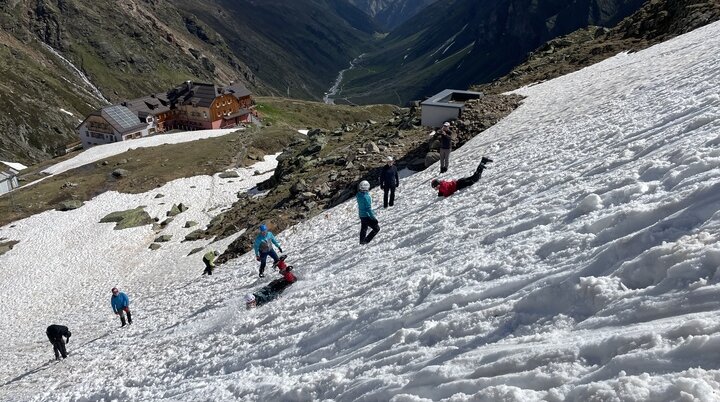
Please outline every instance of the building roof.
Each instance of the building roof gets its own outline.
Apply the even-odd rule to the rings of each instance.
[[[5,165],[12,169],[16,171],[20,171],[28,168],[24,164],[12,162],[0,161],[0,165],[1,164]]]
[[[434,106],[454,108],[463,108],[466,101],[470,99],[477,99],[483,96],[483,93],[479,92],[451,89],[446,89],[422,102],[421,105],[426,106]]]
[[[233,94],[236,98],[240,98],[251,95],[251,93],[243,84],[239,83],[234,83],[224,88],[225,93],[229,93]]]
[[[147,124],[140,121],[139,116],[125,106],[117,105],[113,105],[103,108],[100,112],[102,117],[117,131],[121,133],[124,133],[139,129],[145,128]]]
[[[218,90],[213,84],[199,83],[194,83],[190,81],[186,81],[185,83],[178,86],[167,92],[167,98],[170,104],[193,105],[203,107],[210,107],[215,99],[218,95]]]
[[[134,99],[123,102],[119,105],[126,107],[140,117],[144,117],[148,115],[156,115],[170,111],[170,104],[165,93],[158,93],[139,98]]]
[[[10,171],[0,171],[0,181],[4,181],[12,178],[16,176],[16,174]]]
[[[250,109],[242,108],[237,111],[233,113],[223,117],[224,120],[234,119],[234,118],[246,115],[250,113]]]

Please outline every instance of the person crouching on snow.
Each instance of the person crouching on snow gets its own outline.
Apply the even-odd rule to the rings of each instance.
[[[438,191],[438,196],[447,197],[451,195],[457,191],[475,184],[480,178],[483,171],[486,167],[486,164],[493,161],[487,157],[483,157],[473,176],[463,178],[456,180],[444,180],[432,179],[431,186]]]
[[[266,265],[266,260],[269,255],[272,258],[275,264],[280,260],[273,248],[273,243],[282,254],[282,249],[272,232],[270,232],[265,224],[261,224],[259,227],[260,232],[256,237],[254,243],[254,249],[257,261],[260,261],[259,273],[259,277],[265,277],[264,272]]]
[[[129,309],[129,299],[127,295],[114,287],[111,291],[112,292],[111,301],[111,305],[113,310],[115,314],[120,316],[121,323],[121,327],[124,327],[126,325],[125,312],[127,315],[127,323],[132,325],[131,313]]]

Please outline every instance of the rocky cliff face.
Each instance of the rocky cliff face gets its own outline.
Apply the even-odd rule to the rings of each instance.
[[[528,53],[549,39],[572,32],[589,24],[611,26],[636,10],[645,0],[594,0],[575,2],[556,0],[514,0],[499,2],[492,0],[449,0],[434,3],[387,36],[381,44],[382,50],[368,55],[344,84],[340,95],[356,102],[385,102],[396,103],[431,95],[443,88],[467,88],[471,83],[488,82],[509,72],[514,66],[523,61]]]
[[[371,16],[376,23],[384,30],[388,32],[393,30],[407,20],[412,17],[437,0],[349,0],[356,6]]]
[[[507,75],[489,84],[475,86],[474,89],[490,93],[499,93],[512,90],[531,83],[555,78],[578,70],[624,51],[638,51],[690,31],[720,19],[720,2],[713,0],[654,0],[646,3],[639,10],[610,29],[593,26],[547,42],[534,51],[525,62],[514,69]]]

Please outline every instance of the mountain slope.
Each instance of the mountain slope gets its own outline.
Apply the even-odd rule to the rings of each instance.
[[[596,27],[589,27],[552,40],[535,50],[525,62],[515,68],[507,75],[491,83],[473,88],[487,93],[500,93],[516,89],[529,84],[558,77],[596,63],[624,51],[637,51],[706,25],[720,19],[720,2],[712,0],[662,0],[647,3],[636,12],[611,29]]]
[[[517,401],[607,400],[642,401],[712,400],[720,390],[717,344],[720,340],[718,320],[720,195],[719,125],[720,23],[716,23],[640,52],[620,55],[567,76],[524,89],[525,103],[507,118],[453,153],[448,178],[470,174],[483,153],[496,159],[477,185],[442,200],[428,186],[438,167],[404,178],[396,207],[377,211],[382,230],[371,245],[357,245],[357,210],[352,201],[277,235],[300,279],[274,303],[249,312],[243,309],[242,295],[266,283],[256,279],[257,263],[250,254],[221,266],[211,278],[200,278],[200,256],[185,257],[188,249],[208,243],[168,242],[159,255],[145,250],[155,235],[148,227],[119,232],[95,223],[102,213],[122,205],[147,205],[155,214],[168,210],[152,192],[133,198],[107,193],[74,212],[48,212],[0,229],[0,237],[26,239],[0,258],[8,272],[0,278],[4,312],[0,318],[6,337],[0,370],[0,400],[125,400],[494,400]],[[212,198],[215,191],[230,199],[235,185],[216,178],[200,177],[172,183],[171,203],[193,195],[190,213],[205,219],[203,208],[224,208]],[[73,332],[69,359],[57,364],[46,363],[52,352],[42,330],[50,322],[67,323]],[[136,321],[123,331],[108,308],[109,289],[116,284],[132,297]],[[178,217],[169,230],[181,235],[183,219]],[[45,243],[59,251],[49,254]]]
[[[368,55],[357,68],[347,73],[340,95],[356,103],[373,102],[403,102],[428,96],[444,88],[466,88],[473,83],[488,82],[505,74],[526,58],[527,53],[550,39],[588,25],[612,25],[637,9],[644,0],[601,0],[574,2],[547,0],[536,2],[528,0],[514,0],[507,2],[464,0],[436,2],[395,30],[382,41],[380,51]]]
[[[210,1],[202,3],[164,0],[115,2],[107,0],[88,2],[77,0],[42,0],[35,2],[0,2],[0,24],[7,39],[3,51],[16,55],[0,61],[0,70],[6,73],[0,81],[0,91],[8,109],[0,119],[0,157],[28,163],[50,157],[55,146],[75,141],[75,126],[87,113],[106,102],[93,94],[97,90],[82,82],[82,74],[111,102],[165,90],[186,80],[227,84],[230,80],[244,82],[253,92],[263,94],[289,94],[294,97],[320,99],[340,69],[364,50],[363,44],[369,41],[376,27],[365,14],[345,1],[305,0],[291,2],[269,1],[257,5],[249,1]],[[17,102],[18,93],[27,92],[32,102]],[[62,61],[61,57],[68,59],[79,71]],[[47,45],[59,53],[55,57]],[[61,108],[75,115],[59,112]]]

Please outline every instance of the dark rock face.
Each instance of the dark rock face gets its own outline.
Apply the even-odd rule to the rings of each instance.
[[[612,26],[639,8],[645,0],[595,0],[577,1],[555,0],[457,0],[453,1],[437,1],[393,31],[383,40],[378,51],[369,54],[359,62],[359,69],[344,83],[340,95],[356,103],[396,103],[430,96],[445,88],[466,88],[473,84],[491,81],[506,74],[525,59],[527,53],[554,37],[567,34],[590,24]]]
[[[525,62],[514,69],[507,75],[489,84],[473,87],[484,92],[500,93],[515,89],[527,84],[552,79],[578,70],[601,61],[623,51],[638,51],[676,36],[690,31],[720,19],[720,2],[712,0],[656,0],[647,2],[639,10],[623,20],[611,29],[593,26],[576,31],[568,35],[548,41],[531,53]]]

